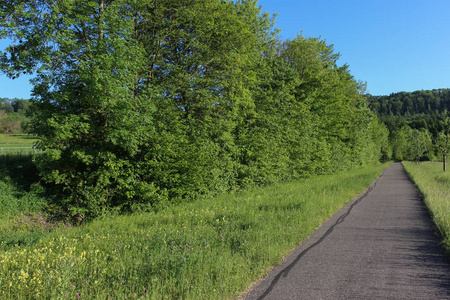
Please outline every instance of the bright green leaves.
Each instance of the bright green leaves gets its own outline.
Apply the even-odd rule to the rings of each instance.
[[[3,57],[1,68],[12,76],[24,72],[38,71],[34,82],[34,111],[33,132],[41,136],[39,146],[44,152],[35,159],[44,180],[61,208],[71,214],[81,213],[86,217],[94,217],[111,209],[126,211],[154,209],[168,201],[183,201],[195,197],[288,180],[317,173],[325,173],[378,159],[380,154],[375,139],[384,134],[362,98],[359,84],[350,75],[346,66],[336,67],[338,55],[323,40],[299,36],[295,39],[281,43],[274,27],[274,19],[262,13],[255,0],[226,1],[210,0],[130,0],[64,1],[41,0],[14,6],[15,1],[2,1],[11,6],[3,13],[0,26],[3,35],[12,37],[14,45]]]
[[[413,129],[407,126],[404,126],[400,129],[392,132],[390,136],[390,142],[392,146],[393,152],[393,158],[397,160],[410,160],[421,159],[426,153],[430,154],[432,149],[432,139],[430,133],[426,130]]]
[[[305,116],[309,121],[310,128],[308,145],[309,153],[305,156],[311,158],[308,168],[314,172],[328,172],[347,168],[353,165],[364,164],[379,158],[379,147],[373,133],[377,128],[378,124],[374,115],[370,112],[362,95],[361,84],[355,81],[350,74],[346,65],[338,68],[337,63],[340,54],[333,52],[333,47],[326,44],[324,40],[316,38],[309,38],[299,35],[296,39],[285,41],[280,48],[280,59],[284,60],[296,74],[295,86],[291,89],[296,101],[304,104],[309,115]],[[372,150],[366,152],[367,148]]]

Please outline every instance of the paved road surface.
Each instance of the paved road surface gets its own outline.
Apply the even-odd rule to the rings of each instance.
[[[365,196],[347,205],[291,254],[282,265],[274,269],[267,278],[254,287],[243,299],[251,299],[367,299],[450,299],[450,260],[441,249],[427,210],[400,163],[396,163],[391,165],[379,179],[371,191]]]

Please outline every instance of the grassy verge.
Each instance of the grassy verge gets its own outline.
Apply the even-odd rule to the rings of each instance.
[[[226,195],[167,208],[159,212],[107,218],[77,227],[43,234],[38,238],[22,239],[21,245],[17,245],[12,238],[0,244],[0,299],[56,299],[60,298],[113,299],[147,298],[154,299],[223,299],[236,298],[254,281],[260,278],[287,253],[300,243],[335,212],[371,184],[387,166],[386,164],[367,167],[329,176],[318,176],[300,181]]]
[[[412,179],[416,184],[424,196],[424,200],[430,211],[441,236],[443,240],[443,246],[450,255],[450,176],[450,172],[442,172],[442,162],[423,162],[419,164],[416,164],[412,162],[403,162],[403,164]]]

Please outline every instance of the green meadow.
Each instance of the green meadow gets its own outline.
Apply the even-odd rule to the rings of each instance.
[[[34,153],[32,148],[34,144],[39,140],[32,136],[25,134],[0,134],[0,155],[17,154],[25,154]]]
[[[377,164],[332,175],[315,176],[299,181],[239,192],[164,208],[157,212],[116,216],[107,216],[76,227],[56,226],[50,230],[38,222],[31,222],[36,207],[45,206],[35,192],[26,200],[27,191],[22,190],[22,204],[9,209],[9,217],[1,217],[0,236],[0,299],[123,299],[138,298],[161,299],[223,299],[236,298],[255,281],[263,277],[272,266],[278,264],[282,258],[305,239],[340,208],[353,199],[377,179],[388,164]],[[9,191],[11,199],[21,190]]]
[[[32,147],[34,142],[35,143],[39,140],[35,137],[31,136],[27,134],[0,134],[0,147]]]
[[[438,231],[443,241],[443,246],[450,255],[450,172],[443,172],[442,162],[422,162],[418,164],[411,162],[403,162],[403,164],[412,179],[416,184],[424,197],[424,200],[429,209]]]

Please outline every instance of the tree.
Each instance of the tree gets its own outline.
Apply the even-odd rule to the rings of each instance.
[[[297,74],[297,84],[294,90],[295,101],[303,104],[309,112],[309,124],[314,128],[310,142],[312,164],[318,164],[315,168],[320,169],[324,172],[335,171],[348,168],[354,165],[364,164],[380,158],[380,149],[373,138],[378,124],[376,117],[369,109],[364,94],[364,84],[355,80],[349,71],[347,65],[339,66],[337,64],[340,54],[334,52],[333,45],[327,45],[325,40],[318,38],[309,38],[299,35],[296,39],[285,41],[280,54]]]
[[[270,39],[273,23],[266,14],[261,14],[254,1],[180,0],[152,0],[134,1],[122,0],[58,1],[54,0],[16,1],[2,1],[0,37],[8,37],[14,42],[1,56],[1,69],[13,79],[23,73],[35,73],[33,97],[35,115],[32,124],[32,131],[41,137],[38,147],[45,151],[35,159],[44,181],[61,196],[63,208],[73,214],[95,216],[112,207],[127,209],[138,206],[153,206],[169,197],[186,198],[202,193],[229,189],[233,182],[236,165],[232,158],[238,155],[232,132],[237,124],[253,106],[249,90],[254,81],[252,62],[260,55],[266,39]]]
[[[20,117],[16,114],[10,114],[4,115],[2,118],[2,113],[0,113],[0,133],[9,134],[20,133],[21,129],[21,122]]]
[[[396,160],[401,160],[405,159],[407,155],[408,142],[408,138],[409,127],[405,126],[403,126],[398,130],[392,131],[389,138],[390,140],[390,144],[392,145],[393,153],[393,158]]]
[[[377,141],[386,139],[386,132],[369,109],[364,95],[364,85],[353,78],[346,65],[337,66],[338,53],[322,39],[299,37],[281,42],[274,27],[274,19],[259,9],[256,0],[227,1],[223,0],[88,0],[52,0],[18,1],[4,1],[0,17],[0,37],[9,37],[13,42],[0,57],[0,68],[12,78],[24,73],[36,73],[34,81],[31,130],[42,138],[37,146],[45,151],[34,159],[45,182],[63,209],[73,216],[94,217],[112,208],[122,210],[154,209],[168,201],[185,201],[194,197],[287,180],[320,173],[329,173],[378,160],[381,156]]]
[[[418,162],[424,155],[426,153],[430,150],[432,145],[432,141],[431,136],[427,130],[423,129],[419,130],[415,129],[409,129],[408,136],[408,151],[407,158],[414,161]]]
[[[26,116],[28,111],[29,102],[28,100],[14,99],[2,98],[0,104],[0,133],[9,134],[16,133],[20,133],[22,130],[22,125],[28,121],[28,117]]]
[[[450,118],[446,118],[443,122],[443,126],[445,129],[441,132],[438,135],[436,143],[439,148],[441,151],[443,159],[443,170],[445,173],[446,169],[446,158],[448,154],[449,145],[450,137]]]
[[[404,126],[398,130],[393,131],[390,136],[390,142],[392,146],[394,159],[399,160],[412,160],[419,161],[425,154],[430,152],[432,148],[432,138],[430,133],[425,129],[412,129],[408,126]]]

